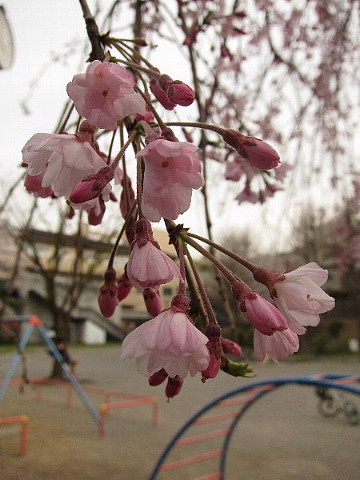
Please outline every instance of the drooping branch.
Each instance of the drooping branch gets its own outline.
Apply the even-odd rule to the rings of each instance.
[[[89,39],[92,47],[92,51],[89,57],[89,61],[98,60],[103,61],[105,57],[104,50],[101,40],[101,36],[96,22],[90,10],[86,0],[79,0],[82,10],[86,25],[87,33]]]

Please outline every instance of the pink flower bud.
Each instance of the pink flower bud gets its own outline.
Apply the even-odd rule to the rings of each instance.
[[[209,324],[205,331],[205,335],[208,337],[209,341],[207,345],[210,355],[210,361],[208,366],[206,370],[202,371],[202,382],[209,378],[214,378],[218,375],[220,368],[221,364],[221,360],[223,352],[222,347],[220,340],[221,333],[221,329],[218,325],[214,324]]]
[[[170,100],[166,92],[160,85],[159,81],[156,79],[151,79],[150,84],[150,89],[152,93],[153,93],[155,97],[161,104],[165,109],[169,110],[173,110],[176,105],[175,103]]]
[[[165,391],[165,394],[168,399],[169,400],[179,394],[181,390],[184,381],[183,378],[179,377],[177,374],[174,378],[169,377],[168,380]]]
[[[143,293],[144,302],[147,310],[149,314],[153,317],[155,317],[161,313],[163,309],[163,306],[161,297],[158,289],[150,288],[146,288]]]
[[[267,143],[257,138],[246,136],[235,130],[227,129],[222,134],[223,140],[237,151],[245,159],[254,166],[260,169],[271,169],[277,167],[280,161],[280,158],[277,152]]]
[[[260,295],[255,292],[245,297],[245,309],[243,312],[246,318],[252,323],[255,328],[265,335],[271,335],[277,331],[283,331],[288,329],[288,324],[285,318],[279,310],[273,305]]]
[[[210,352],[210,361],[209,365],[205,371],[201,372],[202,376],[202,381],[204,382],[207,380],[205,379],[214,378],[218,375],[220,369],[221,363],[221,357],[216,355],[215,352]]]
[[[128,296],[130,292],[133,287],[128,278],[127,275],[126,270],[122,275],[118,281],[117,294],[117,298],[120,303],[123,300]]]
[[[100,310],[103,316],[108,318],[108,317],[112,316],[118,303],[117,296],[116,276],[116,272],[114,268],[109,268],[104,275],[104,284],[100,287],[99,291],[98,302]]]
[[[121,183],[123,187],[120,198],[120,210],[122,215],[125,220],[127,216],[129,212],[129,211],[133,204],[135,199],[135,193],[132,187],[131,182],[131,178],[127,177],[123,179]]]
[[[242,355],[242,350],[241,346],[229,339],[223,338],[221,338],[221,341],[224,352],[227,353],[235,355]]]
[[[161,384],[165,381],[168,376],[167,372],[162,367],[162,369],[156,372],[149,377],[148,382],[150,386],[157,386]]]
[[[186,84],[180,81],[174,81],[166,91],[170,100],[175,103],[182,106],[189,106],[194,102],[195,98],[195,94],[192,88]]]
[[[75,187],[72,192],[70,196],[70,201],[73,203],[83,203],[93,199],[99,196],[107,184],[112,180],[114,176],[114,172],[112,168],[107,166],[98,171],[95,175],[91,175],[85,178],[79,183]]]

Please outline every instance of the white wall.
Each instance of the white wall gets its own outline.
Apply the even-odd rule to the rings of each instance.
[[[102,329],[93,323],[89,321],[85,321],[83,325],[82,340],[83,343],[88,345],[105,344],[106,340],[106,334],[105,330]]]

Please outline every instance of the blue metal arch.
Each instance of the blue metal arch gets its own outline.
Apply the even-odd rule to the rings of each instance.
[[[239,413],[232,422],[223,444],[223,452],[220,459],[220,464],[221,480],[225,480],[226,463],[228,451],[231,439],[239,421],[247,410],[261,398],[280,387],[294,384],[312,386],[320,386],[338,389],[360,396],[360,388],[352,385],[338,383],[338,380],[351,381],[360,383],[360,377],[346,374],[319,374],[315,375],[267,380],[252,383],[232,390],[211,401],[203,407],[188,420],[178,431],[169,442],[160,456],[148,480],[155,480],[160,472],[161,467],[179,438],[192,426],[195,421],[219,403],[232,397],[256,388],[264,386],[272,387],[267,390],[262,390],[250,401],[241,406]]]

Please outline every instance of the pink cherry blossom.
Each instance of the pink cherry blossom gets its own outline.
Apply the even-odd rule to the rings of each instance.
[[[158,286],[169,282],[175,277],[180,277],[180,273],[179,269],[172,259],[150,241],[148,241],[140,247],[136,241],[132,248],[127,265],[127,275],[132,285],[139,290],[142,291],[147,288],[157,287]]]
[[[204,184],[204,179],[202,173],[202,165],[196,153],[197,147],[191,143],[185,142],[173,142],[163,139],[157,139],[149,144],[137,154],[145,159],[145,170],[143,187],[142,208],[142,213],[150,220],[155,222],[160,221],[161,217],[175,220],[179,214],[184,213],[190,206],[192,193],[192,189],[200,189]]]
[[[42,187],[45,188],[50,187],[58,198],[62,196],[68,197],[71,193],[74,187],[86,177],[95,173],[104,166],[104,161],[88,141],[82,141],[81,136],[68,134],[53,134],[39,133],[32,136],[25,145],[22,150],[24,164],[28,165],[28,175],[36,175],[43,174]]]
[[[188,373],[193,376],[198,372],[204,371],[208,367],[209,361],[209,352],[206,346],[208,338],[196,328],[186,314],[174,308],[170,308],[164,311],[156,317],[144,323],[128,334],[122,345],[120,359],[135,358],[137,361],[137,370],[148,377],[163,368],[171,378],[178,376],[185,379]]]
[[[42,183],[45,171],[37,175],[26,175],[24,182],[25,187],[28,192],[33,194],[36,197],[45,198],[54,196],[51,187],[42,187]]]
[[[299,347],[299,342],[298,335],[289,329],[274,332],[272,335],[265,335],[256,329],[254,331],[254,350],[256,358],[260,361],[264,361],[267,355],[275,362],[280,358],[286,357],[298,351]]]
[[[67,86],[67,92],[70,98],[74,101],[75,107],[79,114],[88,120],[90,124],[96,127],[111,130],[115,130],[119,121],[128,115],[137,114],[146,115],[146,104],[142,97],[134,91],[135,79],[133,75],[123,67],[115,63],[106,62],[102,62],[95,60],[87,68],[86,73],[75,75],[72,81]]]
[[[320,267],[317,263],[311,262],[291,272],[285,274],[285,280],[276,282],[275,285],[277,295],[274,299],[278,308],[287,319],[291,330],[298,334],[302,334],[306,331],[305,326],[317,326],[320,320],[319,314],[329,311],[335,306],[335,300],[327,294],[320,288],[327,280],[328,276],[328,272]]]
[[[273,305],[260,295],[253,291],[253,295],[249,295],[245,297],[245,311],[243,311],[244,316],[253,324],[255,328],[265,335],[271,335],[277,331],[282,331],[288,328],[288,325],[286,320],[280,311]]]

